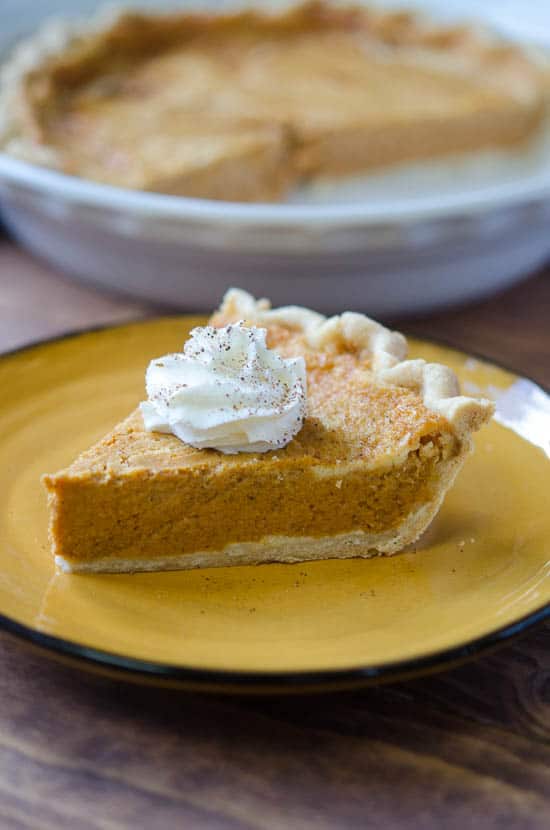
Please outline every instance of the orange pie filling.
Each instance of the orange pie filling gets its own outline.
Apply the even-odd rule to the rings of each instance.
[[[425,436],[402,464],[375,471],[355,461],[355,470],[343,464],[328,467],[309,456],[286,455],[284,450],[243,461],[232,457],[220,459],[216,451],[201,451],[213,460],[207,465],[176,466],[181,452],[178,439],[141,433],[138,413],[127,422],[125,438],[114,441],[121,459],[133,457],[135,443],[161,442],[173,448],[173,467],[156,472],[120,460],[114,473],[107,465],[104,471],[83,472],[77,467],[45,480],[53,499],[54,517],[51,530],[56,543],[55,553],[70,561],[90,561],[106,550],[111,557],[147,559],[200,552],[219,551],[234,543],[259,541],[267,537],[323,537],[359,531],[375,534],[390,531],[401,524],[405,517],[433,499],[441,465],[456,456],[459,442],[448,432]],[[98,449],[96,467],[100,466],[101,453]]]

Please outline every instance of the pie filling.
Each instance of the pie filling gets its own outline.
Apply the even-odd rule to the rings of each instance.
[[[272,536],[322,538],[360,531],[369,534],[381,534],[400,526],[409,515],[434,499],[445,468],[460,453],[460,443],[449,433],[424,436],[416,450],[408,454],[404,463],[379,470],[357,469],[339,477],[337,465],[331,475],[316,476],[314,466],[307,468],[277,458],[250,476],[236,465],[229,465],[221,472],[215,469],[210,474],[189,469],[186,474],[134,472],[131,476],[83,479],[76,475],[51,487],[55,516],[51,533],[57,540],[55,554],[74,564],[89,562],[106,550],[113,559],[151,560],[201,552],[220,551],[234,543],[258,542]]]
[[[466,28],[444,29],[420,23],[414,16],[310,3],[282,15],[240,14],[225,16],[124,14],[108,28],[71,39],[64,51],[45,60],[25,75],[14,133],[52,152],[64,171],[117,186],[211,198],[247,201],[276,199],[305,177],[343,175],[415,159],[517,144],[534,133],[545,111],[542,74],[520,49],[487,40]]]

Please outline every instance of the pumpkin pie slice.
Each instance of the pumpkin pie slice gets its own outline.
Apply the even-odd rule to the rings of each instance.
[[[394,554],[416,540],[432,520],[472,447],[472,434],[491,417],[492,403],[461,396],[454,373],[446,366],[406,359],[406,339],[361,314],[347,313],[329,318],[300,307],[271,308],[266,300],[257,301],[244,291],[231,289],[210,322],[213,327],[239,326],[266,331],[267,347],[285,360],[303,358],[307,377],[307,401],[303,425],[285,445],[274,450],[230,454],[214,449],[196,449],[174,435],[147,430],[140,408],[64,470],[42,478],[48,494],[51,544],[58,568],[77,573],[176,569]]]
[[[482,30],[466,26],[444,26],[410,13],[310,2],[274,14],[250,10],[226,14],[123,12],[115,17],[47,27],[22,44],[4,68],[1,101],[0,143],[8,152],[68,173],[115,186],[207,198],[243,201],[276,201],[303,180],[353,174],[394,164],[486,149],[516,147],[534,135],[548,109],[548,70],[533,55]]]

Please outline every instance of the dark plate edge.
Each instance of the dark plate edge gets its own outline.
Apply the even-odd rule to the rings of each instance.
[[[479,657],[520,636],[533,626],[550,617],[550,603],[505,627],[456,647],[445,649],[423,656],[372,667],[355,667],[347,669],[277,672],[248,672],[225,670],[188,668],[142,660],[99,650],[35,630],[0,614],[0,630],[66,664],[80,666],[97,674],[130,682],[151,685],[181,688],[191,691],[238,693],[307,693],[333,691],[405,680],[455,667],[475,657]]]

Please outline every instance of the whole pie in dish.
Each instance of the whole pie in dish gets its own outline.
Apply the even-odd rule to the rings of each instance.
[[[9,153],[82,177],[117,186],[189,196],[240,201],[278,200],[303,179],[346,175],[403,162],[491,148],[515,147],[534,135],[546,109],[547,71],[530,54],[477,28],[444,27],[412,14],[314,2],[271,14],[248,10],[225,15],[129,12],[83,24],[50,25],[19,48],[4,69],[2,105],[4,125],[0,142]]]
[[[58,568],[74,572],[158,570],[393,554],[415,541],[432,521],[472,446],[472,433],[489,420],[494,406],[488,401],[461,396],[454,372],[442,365],[406,359],[406,339],[361,314],[347,313],[329,318],[298,306],[273,309],[242,291],[230,289],[205,334],[210,337],[237,325],[247,333],[266,331],[267,352],[306,367],[307,401],[304,421],[284,447],[262,452],[226,453],[216,449],[197,449],[174,435],[147,430],[139,408],[96,445],[82,454],[66,469],[42,478],[48,493],[51,541]],[[163,367],[168,357],[154,364]]]

